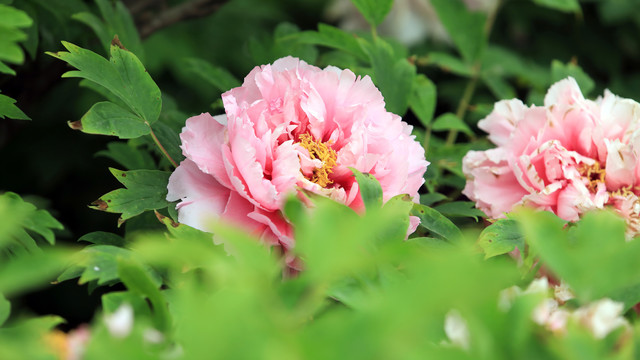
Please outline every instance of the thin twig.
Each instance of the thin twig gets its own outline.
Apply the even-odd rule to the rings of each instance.
[[[163,154],[174,167],[175,168],[179,167],[178,166],[177,162],[170,156],[165,148],[160,142],[150,125],[147,122],[147,126],[148,124],[150,129],[150,134],[156,145]]]
[[[184,20],[202,17],[209,15],[219,9],[228,0],[192,0],[167,9],[156,15],[147,23],[140,26],[140,36],[144,39],[160,29],[164,28]]]

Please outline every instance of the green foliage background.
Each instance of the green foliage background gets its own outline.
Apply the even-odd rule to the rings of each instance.
[[[621,96],[640,100],[639,4],[633,0],[599,1],[505,0],[490,14],[469,11],[459,0],[430,0],[451,40],[442,44],[429,39],[409,48],[376,32],[392,4],[390,0],[353,0],[354,5],[373,26],[361,32],[346,32],[324,18],[325,1],[230,0],[220,1],[0,0],[0,191],[0,275],[0,358],[51,359],[50,348],[41,344],[54,326],[64,331],[89,322],[92,334],[86,358],[149,358],[440,358],[445,359],[638,358],[634,305],[640,301],[639,244],[624,241],[624,222],[608,212],[591,214],[572,226],[550,214],[521,212],[486,227],[485,215],[459,194],[464,185],[460,159],[469,150],[491,147],[475,126],[497,100],[518,97],[530,103],[540,103],[549,84],[570,75],[576,78],[586,96],[598,96],[606,87]],[[187,117],[203,112],[222,113],[221,93],[237,85],[253,67],[292,54],[318,66],[335,65],[372,78],[385,97],[387,108],[414,126],[414,134],[425,147],[429,166],[419,205],[399,196],[383,205],[376,180],[356,172],[368,212],[363,216],[320,197],[313,212],[292,198],[284,212],[295,227],[296,252],[306,266],[298,276],[283,276],[282,261],[240,230],[217,224],[215,233],[227,243],[213,246],[211,235],[176,223],[175,207],[165,201],[167,178],[181,158],[178,135]],[[565,336],[555,336],[529,319],[540,299],[539,293],[519,297],[507,312],[497,308],[500,291],[513,285],[527,286],[542,264],[576,291],[574,308],[606,296],[623,303],[633,331],[618,330],[599,341],[578,324],[571,324]],[[448,312],[456,309],[466,321],[471,338],[468,350],[448,344],[443,325]],[[135,321],[127,337],[114,336],[104,321],[125,303],[133,307]],[[405,242],[409,213],[422,219],[419,231]],[[521,265],[505,254],[520,249]],[[185,10],[177,20],[166,15],[177,9]],[[149,341],[149,330],[161,335]]]

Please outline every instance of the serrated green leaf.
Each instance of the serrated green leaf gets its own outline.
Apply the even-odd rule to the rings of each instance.
[[[112,191],[104,195],[94,202],[90,207],[97,210],[115,213],[122,213],[119,224],[130,218],[140,214],[145,211],[165,208],[168,204],[166,197],[168,180],[171,173],[157,170],[141,170],[123,171],[110,168],[111,173],[126,187]]]
[[[305,31],[297,34],[296,37],[297,41],[307,44],[321,45],[341,50],[350,54],[361,60],[367,60],[368,56],[363,50],[360,44],[354,35],[338,28],[326,24],[320,23],[318,25],[318,31]]]
[[[0,293],[0,328],[4,324],[9,317],[11,312],[11,303],[5,298],[3,294]]]
[[[487,44],[487,38],[485,30],[486,15],[481,12],[470,11],[462,0],[432,0],[431,3],[435,9],[441,22],[451,37],[461,55],[468,63],[472,63],[479,58]]]
[[[3,119],[6,117],[11,119],[22,120],[32,120],[28,116],[21,111],[16,105],[15,107],[16,100],[4,95],[0,94],[0,118]]]
[[[547,7],[556,10],[564,12],[575,12],[577,13],[581,11],[581,8],[578,0],[533,0],[533,2],[541,6]]]
[[[457,217],[469,217],[473,218],[477,221],[479,217],[487,217],[480,209],[475,208],[475,203],[468,201],[453,201],[451,202],[445,203],[434,207],[434,209],[446,216]]]
[[[37,250],[37,246],[35,241],[34,236],[39,236],[52,245],[55,242],[53,230],[57,229],[60,230],[64,227],[45,210],[37,209],[34,205],[24,201],[19,195],[11,192],[6,192],[0,196],[0,218],[3,219],[0,226],[0,248],[12,245],[20,244],[30,251]],[[15,251],[14,247],[11,251]]]
[[[185,59],[185,64],[189,71],[193,72],[222,92],[232,89],[241,85],[241,82],[234,77],[230,72],[223,68],[215,66],[204,60],[195,58]]]
[[[373,28],[380,25],[390,10],[393,4],[393,0],[351,0],[352,2]]]
[[[151,124],[158,119],[162,105],[160,90],[146,71],[143,65],[134,54],[115,45],[111,45],[111,59],[108,60],[95,53],[67,42],[62,43],[69,52],[46,53],[66,62],[79,70],[66,72],[62,77],[80,77],[94,82],[110,91],[129,107],[134,114],[141,118],[141,122]]]
[[[551,66],[551,78],[552,82],[556,82],[561,80],[569,76],[573,77],[578,84],[582,92],[585,96],[589,94],[595,87],[595,83],[588,74],[583,71],[581,67],[576,64],[572,63],[563,64],[563,63],[557,60],[553,60]]]
[[[151,128],[145,120],[113,103],[109,102],[100,102],[93,105],[80,120],[69,124],[74,129],[81,130],[83,133],[116,136],[122,139],[127,139],[136,138],[151,133]]]
[[[437,131],[448,131],[454,129],[462,132],[468,135],[472,135],[473,133],[467,124],[465,123],[454,114],[452,113],[446,113],[441,115],[436,118],[432,125],[432,130]]]
[[[103,156],[111,159],[117,162],[128,170],[143,169],[147,169],[151,170],[156,168],[155,162],[148,151],[137,148],[125,142],[112,142],[107,144],[107,150],[103,150],[96,153],[96,156]]]
[[[413,87],[409,101],[410,108],[425,128],[431,123],[435,109],[436,103],[436,88],[432,81],[423,74],[418,74],[414,79]]]
[[[478,238],[477,243],[485,254],[485,259],[511,252],[517,247],[520,251],[522,256],[524,256],[525,247],[525,242],[524,235],[515,220],[505,219],[499,219],[482,231]]]
[[[462,234],[459,228],[443,215],[432,208],[419,204],[414,204],[410,215],[417,216],[420,220],[420,226],[450,241],[458,241],[462,238]]]
[[[381,186],[377,179],[372,175],[368,173],[364,174],[354,168],[349,168],[353,172],[359,187],[359,191],[363,202],[366,208],[370,210],[380,208],[382,205],[383,198],[383,194]]]
[[[148,298],[151,303],[154,316],[154,321],[157,328],[162,331],[167,331],[171,325],[171,320],[166,301],[160,292],[159,286],[152,281],[152,277],[149,275],[148,270],[144,269],[140,264],[132,260],[118,259],[118,275],[127,288],[132,292],[137,293]]]

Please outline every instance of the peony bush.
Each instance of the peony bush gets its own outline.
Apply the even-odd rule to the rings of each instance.
[[[637,52],[638,7],[633,1],[365,0],[338,1],[186,0],[164,1],[88,0],[0,1],[0,271],[0,359],[432,359],[638,359],[640,295],[640,166]]]

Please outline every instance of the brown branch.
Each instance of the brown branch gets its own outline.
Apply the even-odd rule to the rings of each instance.
[[[218,10],[228,0],[192,0],[170,8],[169,8],[150,18],[148,22],[139,26],[141,38],[146,38],[155,32],[161,29],[181,21],[206,16]]]

